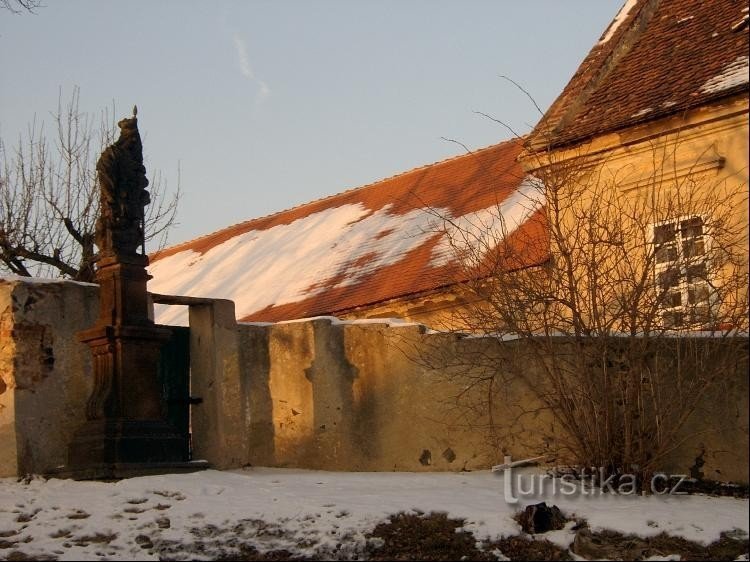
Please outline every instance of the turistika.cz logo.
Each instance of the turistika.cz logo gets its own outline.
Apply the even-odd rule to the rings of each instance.
[[[622,495],[634,495],[638,493],[638,477],[634,474],[625,473],[608,475],[605,467],[594,467],[580,474],[564,473],[558,476],[548,473],[539,473],[523,474],[518,472],[517,468],[526,465],[525,461],[513,462],[510,456],[505,456],[503,464],[493,467],[493,472],[499,472],[503,474],[504,497],[506,502],[513,504],[517,503],[520,497],[540,495],[550,496],[596,496],[605,494]],[[683,483],[692,481],[685,475],[670,475],[663,473],[658,473],[653,476],[648,484],[642,487],[643,492],[647,488],[655,495],[684,495],[688,493],[680,490]]]

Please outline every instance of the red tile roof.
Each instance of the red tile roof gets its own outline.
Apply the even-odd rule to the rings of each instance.
[[[444,161],[412,170],[390,178],[272,215],[244,222],[166,250],[152,257],[152,292],[233,299],[237,304],[237,316],[244,321],[275,321],[338,313],[350,309],[440,288],[458,280],[455,260],[443,263],[435,259],[441,233],[418,231],[425,224],[426,208],[439,209],[442,216],[458,217],[495,206],[517,191],[523,179],[523,172],[516,159],[522,147],[519,141],[510,141]],[[523,246],[546,235],[540,221],[530,220],[505,240],[512,245]],[[328,250],[320,244],[329,244],[331,252],[339,253],[331,268],[316,273],[308,255],[291,256],[303,247],[326,258]],[[273,288],[267,285],[299,283],[301,278],[305,284],[292,296],[255,298],[258,294]],[[519,266],[537,264],[547,258],[540,245],[522,252],[524,257]],[[252,244],[260,244],[264,232],[278,255],[263,260]],[[271,281],[257,281],[277,265],[283,267]],[[241,284],[227,282],[241,275],[250,281]],[[297,270],[288,268],[297,258],[300,264]],[[347,212],[354,212],[354,218],[347,223]]]
[[[530,144],[536,148],[576,144],[587,140],[594,136],[674,114],[728,97],[748,92],[748,2],[732,0],[630,0],[618,16],[628,15],[620,21],[616,18],[584,60],[571,80],[529,137]]]

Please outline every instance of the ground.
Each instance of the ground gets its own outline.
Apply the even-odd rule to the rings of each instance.
[[[16,560],[45,558],[62,560],[133,559],[141,560],[334,558],[343,559],[497,559],[576,559],[601,557],[604,551],[612,557],[636,557],[644,559],[710,559],[715,556],[733,560],[747,552],[749,500],[701,495],[636,497],[579,491],[574,495],[546,492],[522,496],[516,504],[505,501],[505,474],[486,471],[463,473],[341,473],[284,469],[251,468],[225,472],[211,470],[190,474],[142,477],[107,483],[41,479],[0,479],[0,559]],[[563,530],[532,536],[523,534],[514,516],[525,506],[542,500],[557,505],[570,520]]]

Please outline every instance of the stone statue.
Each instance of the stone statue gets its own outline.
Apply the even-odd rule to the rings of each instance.
[[[96,227],[96,243],[100,251],[100,256],[117,256],[137,254],[139,248],[144,246],[144,208],[150,201],[150,195],[146,188],[148,181],[143,163],[142,144],[137,125],[137,117],[119,120],[120,135],[118,140],[104,151],[98,161],[96,166],[100,187],[101,205],[100,214]]]
[[[92,355],[93,387],[86,405],[86,421],[76,431],[68,447],[68,469],[75,478],[120,478],[151,471],[186,471],[191,469],[188,435],[167,420],[159,373],[162,346],[172,337],[172,329],[155,325],[149,315],[147,256],[137,252],[144,240],[144,208],[150,201],[140,138],[135,114],[118,122],[120,138],[103,152],[96,165],[100,190],[100,214],[96,227],[96,243],[100,251],[96,274],[99,291],[99,316],[93,327],[78,333],[78,340],[88,345]]]

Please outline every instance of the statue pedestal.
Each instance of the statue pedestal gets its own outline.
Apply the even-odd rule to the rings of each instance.
[[[157,376],[160,346],[170,337],[170,330],[154,326],[103,326],[79,333],[79,340],[89,345],[94,359],[94,387],[86,407],[87,421],[77,432],[69,448],[69,463],[71,467],[105,463],[187,462],[187,452],[184,448],[184,438],[163,419],[163,410]]]

